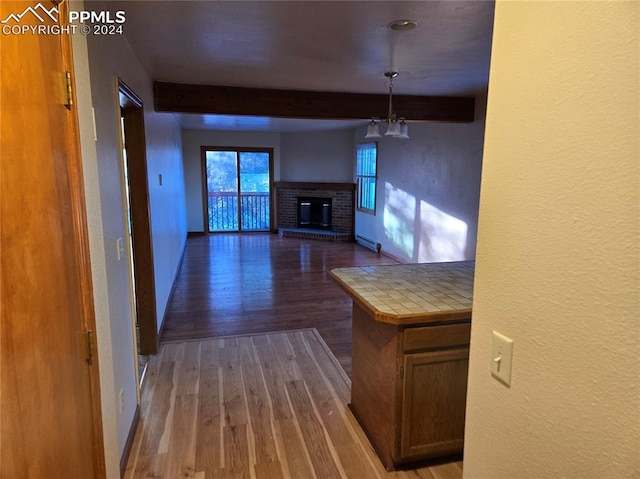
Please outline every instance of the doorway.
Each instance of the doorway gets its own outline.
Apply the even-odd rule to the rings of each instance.
[[[129,262],[131,296],[132,300],[133,323],[138,359],[139,380],[142,380],[147,356],[157,352],[158,344],[153,247],[149,213],[149,191],[147,171],[143,104],[140,98],[123,82],[119,79],[118,84],[122,139],[122,171],[125,211],[125,247],[119,249]]]
[[[273,209],[271,196],[273,172],[273,148],[240,148],[202,147],[202,167],[205,232],[247,232],[270,231],[272,226]]]

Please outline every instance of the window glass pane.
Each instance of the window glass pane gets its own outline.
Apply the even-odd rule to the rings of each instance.
[[[358,145],[357,150],[357,175],[366,175],[375,176],[376,172],[376,153],[377,149],[375,143],[368,143],[364,144]]]
[[[240,152],[240,190],[243,192],[258,192],[269,193],[269,153],[263,152]]]
[[[366,197],[366,201],[364,206],[365,208],[373,210],[375,206],[375,190],[376,182],[375,178],[368,178],[365,180],[367,184]]]
[[[358,208],[362,209],[375,210],[375,204],[377,164],[377,143],[366,143],[357,145],[356,171],[358,191]]]
[[[206,191],[208,206],[208,231],[214,232],[223,231],[261,231],[270,229],[271,202],[270,197],[270,170],[271,156],[269,152],[263,151],[207,150],[205,158],[206,182]]]

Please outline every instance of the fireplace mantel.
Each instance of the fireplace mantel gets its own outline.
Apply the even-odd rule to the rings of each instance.
[[[301,189],[312,189],[335,190],[351,190],[355,191],[356,184],[352,183],[334,183],[312,182],[275,182],[274,185],[276,189],[280,188]]]

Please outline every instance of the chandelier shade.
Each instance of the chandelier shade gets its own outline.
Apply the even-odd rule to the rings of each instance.
[[[395,120],[393,120],[389,122],[387,130],[385,134],[385,136],[394,136],[394,137],[400,134],[400,127],[399,123]]]
[[[380,138],[381,136],[379,128],[379,123],[384,122],[388,125],[384,136],[390,136],[394,138],[409,139],[408,132],[408,126],[405,121],[404,117],[397,117],[396,113],[393,110],[393,79],[398,76],[398,71],[388,71],[383,74],[389,79],[388,89],[389,87],[389,105],[387,117],[383,119],[376,117],[372,117],[367,129],[365,139]]]
[[[408,132],[408,125],[404,122],[403,121],[400,125],[400,130],[399,134],[395,136],[395,138],[404,139],[409,139]]]
[[[381,137],[378,124],[376,123],[372,120],[369,124],[367,129],[367,133],[364,139],[368,139],[379,138]]]

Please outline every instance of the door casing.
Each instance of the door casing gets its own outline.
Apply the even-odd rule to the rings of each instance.
[[[139,327],[140,353],[146,355],[158,353],[158,334],[153,245],[150,214],[150,208],[143,105],[142,100],[120,79],[118,82],[120,109],[124,121],[129,187],[129,203],[131,218],[135,300],[136,314]]]

